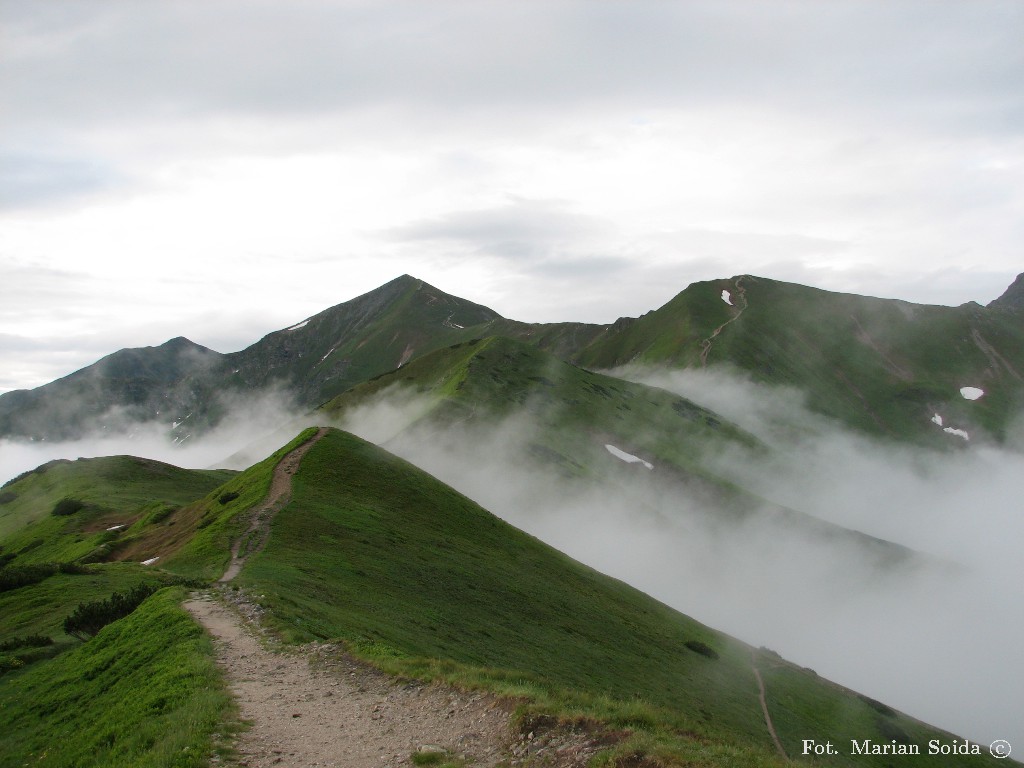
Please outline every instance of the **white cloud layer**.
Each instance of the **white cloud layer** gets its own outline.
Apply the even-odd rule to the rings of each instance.
[[[403,429],[423,415],[423,402],[393,389],[349,415],[343,426],[419,465],[510,522],[594,568],[618,578],[709,625],[758,646],[768,646],[794,662],[932,724],[985,744],[995,739],[1024,740],[1019,713],[1024,710],[1024,669],[1018,652],[1024,641],[1024,569],[1018,554],[1024,523],[1014,504],[1024,463],[1021,453],[988,449],[942,454],[878,443],[846,432],[804,409],[799,392],[765,388],[717,372],[647,376],[655,383],[718,410],[777,448],[773,458],[709,454],[709,468],[772,501],[859,532],[902,544],[930,558],[930,567],[881,568],[870,552],[843,538],[814,537],[804,530],[755,517],[738,523],[730,516],[707,518],[700,498],[659,484],[658,473],[639,466],[631,482],[615,471],[622,462],[609,453],[607,481],[575,482],[526,460],[540,426],[517,416],[497,426]]]

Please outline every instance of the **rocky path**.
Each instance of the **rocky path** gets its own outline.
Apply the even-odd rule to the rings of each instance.
[[[270,489],[266,497],[250,511],[251,520],[246,532],[232,545],[230,565],[219,580],[223,584],[235,578],[249,557],[260,550],[266,542],[269,532],[270,523],[275,513],[286,505],[291,495],[291,478],[298,469],[303,457],[327,432],[327,428],[321,428],[311,438],[284,456],[274,468]]]
[[[456,757],[464,757],[470,765],[489,768],[510,754],[510,716],[507,706],[492,696],[460,692],[440,685],[400,682],[347,657],[332,646],[310,645],[290,653],[275,653],[265,649],[236,611],[207,596],[197,595],[183,604],[215,639],[218,662],[239,705],[241,718],[253,724],[235,745],[240,754],[238,765],[250,768],[376,768],[413,765],[411,755],[418,751],[445,751]]]

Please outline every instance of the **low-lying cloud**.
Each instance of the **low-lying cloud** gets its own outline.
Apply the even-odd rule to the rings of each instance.
[[[765,514],[730,523],[706,508],[706,502],[659,485],[658,472],[623,463],[607,452],[607,478],[589,482],[571,480],[527,457],[539,427],[521,415],[484,428],[464,423],[440,430],[424,420],[404,431],[397,429],[396,413],[423,414],[425,403],[392,390],[387,398],[350,413],[343,426],[366,437],[386,437],[385,447],[431,472],[505,519],[590,566],[621,579],[705,623],[757,646],[767,645],[797,663],[928,722],[985,744],[997,738],[1024,741],[1018,714],[1024,710],[1024,670],[1018,650],[1024,645],[1024,568],[1016,554],[1024,527],[1012,504],[1024,463],[1019,454],[990,448],[940,454],[878,443],[849,433],[805,410],[799,392],[768,390],[728,375],[714,372],[654,380],[728,416],[776,448],[771,459],[717,452],[707,455],[708,469],[741,483],[768,500],[854,530],[902,544],[923,556],[888,568],[853,536],[822,536]]]
[[[0,483],[53,459],[70,459],[124,454],[154,459],[187,468],[218,468],[243,469],[267,455],[292,437],[313,420],[295,407],[290,396],[279,390],[269,390],[246,397],[221,397],[219,404],[225,414],[214,428],[193,431],[188,419],[137,422],[122,420],[116,410],[97,422],[107,421],[109,429],[97,429],[81,439],[61,441],[0,440]],[[287,435],[281,431],[286,424]]]

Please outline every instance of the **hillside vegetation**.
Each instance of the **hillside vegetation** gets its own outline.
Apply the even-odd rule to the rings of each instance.
[[[276,516],[267,549],[252,559],[237,581],[266,609],[265,619],[288,640],[341,639],[353,650],[398,673],[441,677],[525,697],[537,708],[568,717],[597,717],[636,734],[628,744],[695,760],[707,744],[744,752],[746,761],[771,760],[772,745],[759,703],[752,661],[770,677],[769,706],[780,720],[783,743],[790,754],[800,754],[800,739],[809,733],[847,745],[851,738],[906,739],[923,744],[930,738],[952,738],[831,684],[814,675],[702,625],[627,586],[587,568],[503,522],[413,466],[351,435],[333,430],[308,452],[295,479],[292,502]],[[884,765],[879,760],[840,756],[835,763]],[[704,757],[696,765],[736,764]],[[927,757],[907,765],[943,764]],[[969,765],[971,760],[957,759],[946,764]],[[773,699],[772,687],[786,695]]]
[[[963,429],[976,438],[1004,439],[1007,425],[1024,403],[1024,323],[1019,313],[997,306],[988,309],[971,303],[953,308],[837,293],[750,276],[694,283],[660,308],[595,341],[573,358],[587,367],[612,368],[627,365],[684,367],[723,366],[742,372],[757,381],[793,387],[807,394],[809,408],[867,433],[943,446],[952,438],[930,421],[937,412],[947,424]],[[965,401],[959,390],[967,386],[982,388],[986,394],[977,401]],[[722,300],[722,291],[730,292],[731,305]]]
[[[405,274],[376,289],[268,335],[239,352],[223,355],[179,337],[157,347],[121,350],[81,370],[38,388],[0,394],[0,435],[50,440],[78,436],[101,427],[115,431],[129,419],[155,422],[177,437],[198,436],[228,413],[233,402],[266,392],[285,393],[301,408],[312,408],[360,384],[453,344],[496,335],[514,339],[591,370],[638,365],[674,368],[723,367],[764,382],[794,387],[808,394],[809,407],[860,431],[897,440],[944,446],[957,439],[930,422],[935,414],[975,439],[1004,440],[1010,420],[1024,403],[1024,331],[1017,286],[985,308],[973,303],[957,307],[931,306],[831,292],[747,275],[692,284],[654,312],[602,325],[572,322],[533,324],[504,318],[489,308],[447,293]],[[987,393],[978,401],[965,401],[958,393],[963,386],[979,387]]]

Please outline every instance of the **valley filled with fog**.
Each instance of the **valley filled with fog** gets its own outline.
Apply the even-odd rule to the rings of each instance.
[[[997,737],[1023,743],[1024,675],[1017,660],[1024,643],[1024,575],[1017,543],[1024,538],[1024,521],[1014,501],[1024,469],[1024,455],[1010,447],[952,444],[948,452],[929,451],[857,436],[804,409],[799,392],[769,389],[723,373],[628,371],[619,374],[678,393],[733,420],[774,449],[767,455],[714,445],[703,455],[706,469],[774,503],[907,548],[921,555],[888,562],[850,536],[820,536],[769,515],[733,519],[661,480],[656,461],[652,470],[605,451],[593,478],[573,479],[537,461],[528,448],[541,426],[522,413],[494,425],[441,426],[427,418],[427,400],[393,387],[347,416],[340,426],[379,444],[437,476],[499,516],[592,567],[616,577],[711,626],[777,652],[793,662],[926,721],[985,744]],[[183,442],[164,421],[124,426],[124,430],[67,443],[0,442],[0,478],[5,480],[51,459],[126,454],[150,457],[180,466],[244,468],[283,444],[305,425],[324,420],[291,407],[288,396],[277,392],[224,404],[230,414],[215,429]]]

